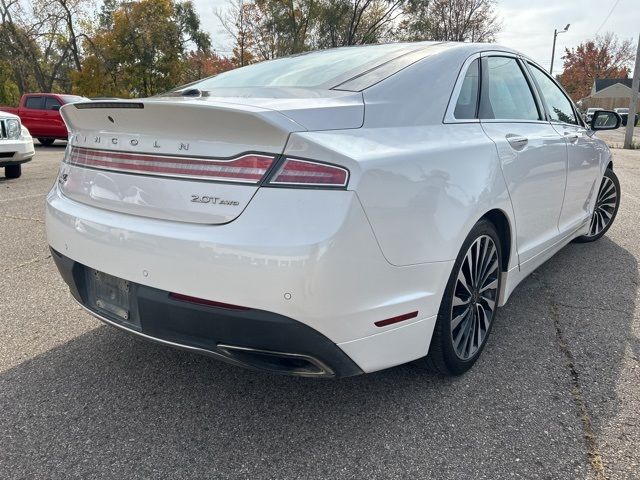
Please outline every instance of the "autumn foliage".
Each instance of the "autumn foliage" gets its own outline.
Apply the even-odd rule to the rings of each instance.
[[[91,97],[148,97],[223,71],[256,62],[317,49],[403,40],[491,41],[500,27],[495,8],[496,0],[229,0],[217,14],[228,35],[215,39],[215,45],[228,49],[223,56],[213,48],[212,33],[204,32],[192,0],[0,0],[0,103],[15,103],[21,93],[37,91],[75,93]],[[202,8],[212,8],[205,1]]]
[[[634,48],[629,40],[619,41],[615,35],[608,34],[585,42],[573,49],[566,49],[564,57],[564,71],[558,78],[573,100],[577,101],[589,95],[595,79],[616,78],[627,78],[630,71],[629,66],[634,57]]]

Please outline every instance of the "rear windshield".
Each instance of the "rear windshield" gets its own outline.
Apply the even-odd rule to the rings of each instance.
[[[417,44],[385,44],[356,47],[346,47],[314,52],[258,63],[226,72],[190,85],[189,88],[205,91],[227,87],[290,87],[311,88],[325,86],[329,88],[406,53],[414,51],[424,47]]]

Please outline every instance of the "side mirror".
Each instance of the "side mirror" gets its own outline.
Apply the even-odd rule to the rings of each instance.
[[[595,131],[598,130],[611,130],[619,128],[621,123],[621,118],[615,111],[598,110],[593,114],[591,122],[591,129]]]

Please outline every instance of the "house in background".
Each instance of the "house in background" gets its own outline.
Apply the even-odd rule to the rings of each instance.
[[[577,102],[580,108],[584,110],[591,108],[597,107],[609,110],[616,108],[628,108],[631,96],[632,78],[615,78],[613,79],[596,79],[593,84],[591,94]],[[640,100],[638,106],[640,109]]]

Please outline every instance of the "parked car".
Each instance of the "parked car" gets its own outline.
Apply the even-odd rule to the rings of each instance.
[[[601,111],[605,109],[599,108],[588,108],[584,118],[585,122],[589,125],[590,125],[592,121],[593,115],[596,111]]]
[[[22,123],[41,144],[47,146],[52,145],[56,139],[66,140],[68,136],[67,128],[59,113],[60,108],[65,104],[89,100],[81,96],[47,93],[35,93],[22,95],[18,108],[13,108],[4,106],[0,107],[0,111],[11,113],[20,117]]]
[[[72,135],[59,176],[47,199],[47,235],[54,259],[74,298],[97,318],[132,334],[253,368],[301,376],[346,376],[383,369],[418,359],[435,370],[454,375],[468,370],[482,353],[499,308],[523,279],[570,241],[591,242],[603,236],[615,219],[621,193],[608,147],[582,121],[575,106],[557,82],[539,65],[515,51],[490,44],[424,42],[349,47],[312,52],[239,68],[151,99],[66,105],[61,111]],[[614,112],[600,111],[594,113],[594,130],[618,128],[619,118]]]
[[[15,115],[4,112],[0,112],[0,168],[4,167],[4,172],[6,177],[12,179],[21,177],[22,164],[31,160],[34,154],[34,147],[32,138],[27,128],[22,125],[19,118]]]
[[[625,126],[627,125],[629,110],[629,108],[617,108],[613,110],[620,115],[621,119],[622,125]],[[635,121],[634,126],[638,124],[639,116],[637,112],[635,115]]]

